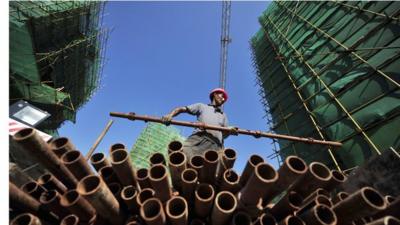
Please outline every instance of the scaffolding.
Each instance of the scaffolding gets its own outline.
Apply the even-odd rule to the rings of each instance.
[[[42,129],[56,130],[66,119],[75,122],[76,111],[88,101],[99,86],[103,70],[105,51],[108,35],[108,29],[104,28],[102,19],[104,11],[105,2],[83,1],[9,1],[10,43],[10,104],[22,99],[26,100],[40,108],[49,112],[52,116],[41,125]]]
[[[262,97],[267,113],[272,119],[272,128],[276,133],[310,137],[317,139],[339,141],[343,143],[343,148],[337,149],[279,140],[280,149],[275,152],[283,158],[295,153],[307,161],[323,161],[332,168],[344,170],[361,164],[367,159],[392,147],[396,149],[400,148],[400,134],[397,129],[400,125],[400,77],[399,70],[400,28],[399,24],[400,2],[339,2],[335,1],[319,2],[299,2],[273,1],[259,19],[261,28],[251,40],[253,59],[256,69],[258,83],[263,93]]]
[[[163,154],[166,160],[168,158],[168,144],[172,141],[179,141],[183,142],[185,139],[180,133],[178,129],[172,126],[166,126],[162,124],[157,123],[149,122],[140,135],[137,139],[130,153],[132,162],[137,168],[149,168],[149,159],[152,154],[158,152]]]

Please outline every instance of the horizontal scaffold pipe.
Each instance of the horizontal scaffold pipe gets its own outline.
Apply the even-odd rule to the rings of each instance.
[[[264,132],[258,131],[247,130],[238,128],[236,131],[238,135],[239,134],[250,135],[256,137],[256,138],[261,137],[274,138],[279,139],[283,139],[293,141],[303,142],[311,144],[329,145],[330,146],[341,147],[342,143],[338,142],[318,140],[310,138],[300,137],[285,135]],[[232,128],[209,125],[203,123],[172,120],[171,119],[170,124],[182,126],[193,127],[202,129],[215,130],[226,132],[231,132]],[[156,117],[141,115],[137,115],[134,113],[128,113],[110,112],[110,116],[124,118],[132,120],[141,120],[147,122],[164,123],[162,119]]]

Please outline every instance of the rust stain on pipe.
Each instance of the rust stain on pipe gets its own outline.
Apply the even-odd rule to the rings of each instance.
[[[96,170],[96,171],[100,171],[100,169],[106,166],[111,166],[111,164],[108,159],[107,159],[103,153],[96,153],[91,156],[90,161],[93,166]]]
[[[70,138],[64,137],[60,137],[55,139],[50,142],[50,146],[52,151],[57,157],[61,158],[63,154],[69,151],[75,150],[76,148],[69,139]]]
[[[45,174],[39,177],[38,182],[41,185],[47,190],[53,190],[53,189],[57,191],[61,194],[65,193],[67,190],[63,183],[60,182],[56,177],[49,173],[45,173]]]
[[[73,214],[77,216],[81,222],[87,223],[91,223],[96,217],[96,211],[90,203],[74,189],[67,191],[62,197],[60,201],[60,205],[64,207],[70,211]]]
[[[19,215],[9,223],[11,224],[9,225],[42,225],[42,224],[38,217],[35,216],[29,213],[24,213]]]
[[[79,218],[75,215],[71,214],[63,218],[60,224],[61,225],[79,225]]]
[[[223,225],[227,223],[231,218],[233,214],[237,207],[237,200],[235,196],[231,193],[228,191],[220,191],[216,196],[214,205],[212,210],[211,217],[211,223],[214,225]]]
[[[181,180],[181,176],[182,172],[186,169],[187,160],[186,156],[183,152],[177,151],[176,152],[172,152],[169,156],[169,167],[173,186],[176,190],[180,191],[182,190],[181,185],[182,187]]]
[[[298,210],[301,206],[303,202],[303,200],[302,196],[293,191],[288,191],[285,196],[283,196],[281,200],[272,207],[270,211],[277,221],[280,221],[288,216],[288,215],[293,213],[293,212]]]
[[[377,212],[385,209],[387,205],[384,199],[379,192],[374,189],[370,187],[364,187],[359,190],[333,206],[333,209],[336,214],[338,218],[338,224],[350,224],[354,220],[370,215],[372,215]]]
[[[197,187],[195,193],[195,213],[198,217],[203,218],[207,217],[209,214],[211,210],[215,194],[214,188],[209,184],[204,183],[200,183]]]
[[[91,175],[84,178],[78,183],[77,190],[79,194],[83,196],[91,203],[98,213],[100,215],[107,219],[111,224],[116,225],[120,225],[124,220],[126,216],[123,211],[118,202],[106,185],[99,176]]]
[[[239,182],[239,177],[237,173],[233,170],[231,169],[229,169],[224,171],[222,178],[219,188],[222,191],[228,191],[234,194],[235,194],[239,191],[240,187]]]
[[[203,183],[208,183],[213,185],[215,184],[216,176],[216,172],[218,164],[219,156],[217,151],[213,150],[209,150],[205,152],[203,156],[204,160],[202,171],[200,172],[199,181]]]
[[[160,200],[156,198],[150,198],[145,201],[140,209],[140,214],[142,218],[143,218],[147,225],[165,225],[166,223],[166,217],[164,211],[163,206]]]
[[[54,190],[49,190],[51,191],[44,192],[40,197],[39,201],[42,205],[47,211],[51,211],[57,215],[60,220],[69,214],[70,214],[70,212],[60,204],[61,197],[59,193],[58,192]]]
[[[162,164],[158,164],[151,167],[149,172],[150,182],[152,187],[155,192],[155,197],[160,199],[160,201],[164,203],[165,202],[169,199],[171,198],[172,192],[169,184],[167,168]]]
[[[305,213],[301,214],[300,217],[307,225],[335,225],[337,221],[337,218],[333,210],[328,207],[329,206],[323,205],[316,205],[310,210]]]
[[[141,189],[150,188],[151,188],[150,180],[149,176],[149,172],[147,168],[141,168],[136,171],[136,178],[139,185]]]
[[[231,225],[252,225],[252,221],[250,216],[247,213],[239,211],[240,212],[235,213],[233,216],[231,223]]]
[[[128,186],[130,185],[137,186],[137,182],[135,176],[135,170],[132,165],[131,163],[131,159],[129,153],[124,149],[119,149],[114,151],[113,150],[111,157],[111,163],[114,170],[123,186]]]
[[[35,181],[25,183],[21,188],[22,190],[23,191],[27,193],[33,197],[37,200],[39,200],[40,197],[42,193],[43,193],[47,190],[45,188],[40,185]]]
[[[125,203],[127,206],[129,211],[133,214],[138,214],[139,212],[139,206],[136,199],[138,192],[136,188],[134,186],[130,185],[123,188],[121,192],[121,198]]]
[[[187,168],[189,169],[185,169],[181,175],[182,185],[182,196],[186,199],[190,206],[191,205],[192,205],[194,201],[193,194],[194,196],[194,191],[196,188],[197,181],[198,179],[197,175],[197,171],[191,168]]]
[[[62,155],[61,158],[62,163],[68,168],[77,179],[77,180],[81,180],[82,179],[86,176],[95,174],[93,172],[87,163],[86,160],[80,151],[75,150],[71,150]]]
[[[166,213],[169,223],[173,225],[186,225],[188,222],[188,216],[189,214],[188,209],[188,205],[186,201],[183,197],[177,196],[173,197],[167,201],[166,206]]]
[[[162,153],[156,152],[157,153],[153,153],[150,157],[149,159],[150,165],[151,166],[153,166],[159,164],[166,165],[166,161],[164,155]]]
[[[37,134],[36,130],[30,128],[26,128],[19,131],[13,136],[14,140],[22,146],[27,151],[32,155],[34,155],[41,164],[42,164],[54,175],[68,187],[72,188],[76,186],[78,181],[68,169],[64,166],[56,155],[50,150],[50,146]]]
[[[174,152],[181,151],[179,152],[183,151],[183,143],[179,141],[173,140],[175,141],[171,141],[168,145],[168,154],[170,154]]]
[[[240,180],[239,182],[242,187],[244,187],[250,177],[254,172],[255,167],[259,164],[264,162],[264,160],[261,156],[257,155],[251,155],[248,161],[247,162],[245,167],[240,178]]]

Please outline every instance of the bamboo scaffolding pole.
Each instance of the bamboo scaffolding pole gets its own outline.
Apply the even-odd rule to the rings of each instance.
[[[237,134],[241,134],[253,136],[257,138],[260,137],[273,138],[282,139],[307,143],[312,144],[328,145],[330,146],[341,147],[342,145],[341,143],[332,141],[318,140],[308,138],[277,134],[269,133],[258,131],[247,130],[239,128],[236,130]],[[172,120],[169,124],[198,128],[203,129],[216,130],[224,132],[232,132],[231,128],[209,125],[202,123],[189,122]],[[132,120],[141,120],[147,122],[165,123],[160,118],[148,116],[138,115],[134,113],[128,113],[110,112],[110,116],[124,118]]]

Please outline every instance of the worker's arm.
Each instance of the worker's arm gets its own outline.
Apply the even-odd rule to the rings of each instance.
[[[162,117],[163,122],[168,125],[171,122],[172,118],[180,114],[180,113],[187,112],[188,112],[188,111],[187,107],[177,107],[168,114]]]

